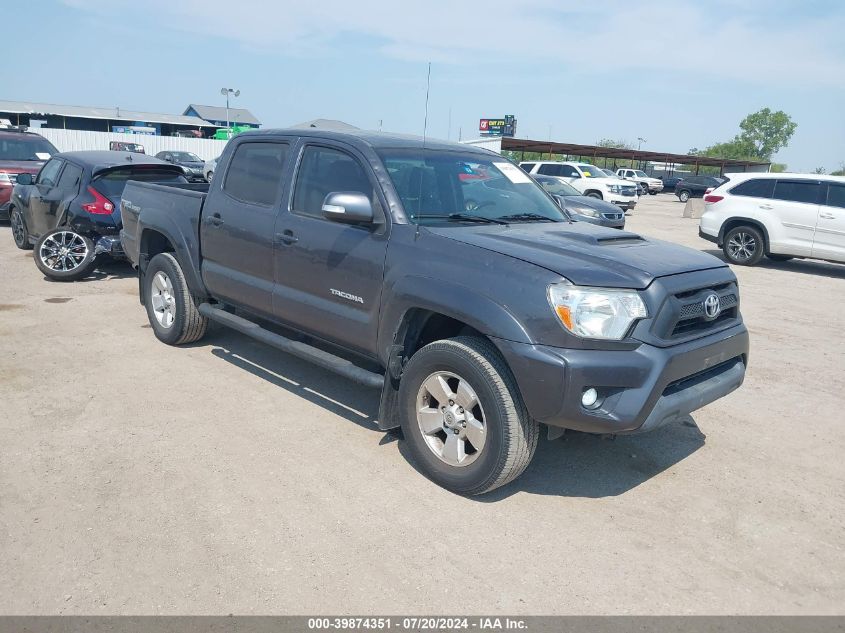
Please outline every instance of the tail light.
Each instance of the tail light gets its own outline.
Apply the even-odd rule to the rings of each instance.
[[[704,198],[704,202],[707,203],[716,203],[724,199],[724,196],[718,195],[705,195]]]
[[[106,198],[92,187],[90,185],[87,189],[88,193],[92,195],[95,201],[87,203],[80,205],[84,210],[92,214],[109,215],[114,211],[114,204]]]

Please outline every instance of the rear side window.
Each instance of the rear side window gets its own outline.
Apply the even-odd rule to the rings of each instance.
[[[77,191],[82,177],[83,170],[79,167],[68,162],[62,172],[57,187],[65,191]]]
[[[243,143],[238,146],[228,168],[223,188],[226,193],[240,201],[265,206],[273,206],[276,202],[280,187],[283,169],[286,162],[289,146],[285,143],[252,142],[254,143]]]
[[[827,203],[826,201],[827,206],[832,206],[841,208],[845,208],[845,185],[837,184],[828,184]]]
[[[731,189],[730,191],[731,195],[761,198],[771,198],[773,194],[775,183],[775,179],[770,179],[754,178],[741,183]]]
[[[337,149],[315,146],[307,146],[303,153],[300,167],[297,175],[293,203],[293,211],[300,214],[314,217],[323,218],[322,207],[325,197],[331,192],[359,192],[365,194],[373,204],[374,190],[365,170],[354,157]]]
[[[533,168],[534,168],[535,164],[536,163],[526,163],[519,166],[527,173],[530,173]]]
[[[572,166],[555,164],[544,164],[539,167],[538,173],[545,175],[565,177],[580,177],[580,175]]]
[[[92,184],[96,190],[106,197],[113,198],[120,197],[128,180],[161,183],[186,183],[187,181],[180,172],[172,169],[163,169],[156,167],[137,166],[114,169],[94,178]]]
[[[819,198],[820,186],[819,182],[805,181],[786,181],[778,180],[774,190],[774,199],[804,203],[816,204]]]

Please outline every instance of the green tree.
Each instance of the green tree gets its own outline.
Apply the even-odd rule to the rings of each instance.
[[[783,163],[772,163],[770,166],[770,172],[775,173],[782,173],[787,171],[788,166]]]
[[[754,153],[751,155],[769,161],[773,155],[786,146],[797,128],[797,124],[783,111],[772,112],[769,108],[764,108],[747,116],[740,124],[741,131],[737,138]]]
[[[823,167],[818,167],[813,170],[814,175],[815,174],[824,174],[826,173],[826,169]]]
[[[838,170],[831,172],[831,174],[829,175],[840,176],[845,176],[845,162],[841,162],[840,164],[840,168]]]
[[[634,147],[626,141],[622,140],[615,140],[607,138],[603,138],[596,143],[597,146],[602,147],[611,148],[626,149],[630,150]]]

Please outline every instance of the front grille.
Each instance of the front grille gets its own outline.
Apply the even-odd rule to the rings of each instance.
[[[660,339],[672,344],[700,336],[734,325],[740,321],[738,289],[734,281],[711,286],[680,290],[670,294],[663,302],[652,323],[651,332]],[[711,319],[706,316],[704,301],[713,293],[719,297],[720,311],[716,318]]]
[[[636,187],[622,187],[621,190],[621,195],[628,196],[634,196],[636,193]]]
[[[624,216],[624,214],[620,213],[603,213],[602,215],[605,219],[610,220],[621,220]]]

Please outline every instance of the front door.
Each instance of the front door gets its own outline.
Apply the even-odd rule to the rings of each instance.
[[[250,141],[237,144],[225,173],[214,178],[202,212],[200,231],[203,257],[202,264],[203,279],[209,291],[217,298],[260,315],[272,316],[274,229],[290,145],[284,140]]]
[[[376,355],[377,328],[389,224],[380,190],[367,162],[352,149],[341,143],[320,142],[303,143],[300,150],[295,184],[276,225],[276,239],[274,307],[277,318],[321,338],[332,341],[366,354]],[[322,204],[327,194],[338,191],[361,192],[371,198],[377,223],[367,226],[356,226],[328,220],[322,215]]]
[[[54,216],[51,211],[60,195],[58,184],[64,161],[54,158],[47,162],[40,171],[29,197],[25,219],[28,230],[32,236],[37,237],[54,228],[55,224],[52,220]]]
[[[827,190],[822,203],[819,207],[818,221],[815,233],[812,253],[813,257],[832,260],[845,263],[845,184],[827,183]]]

